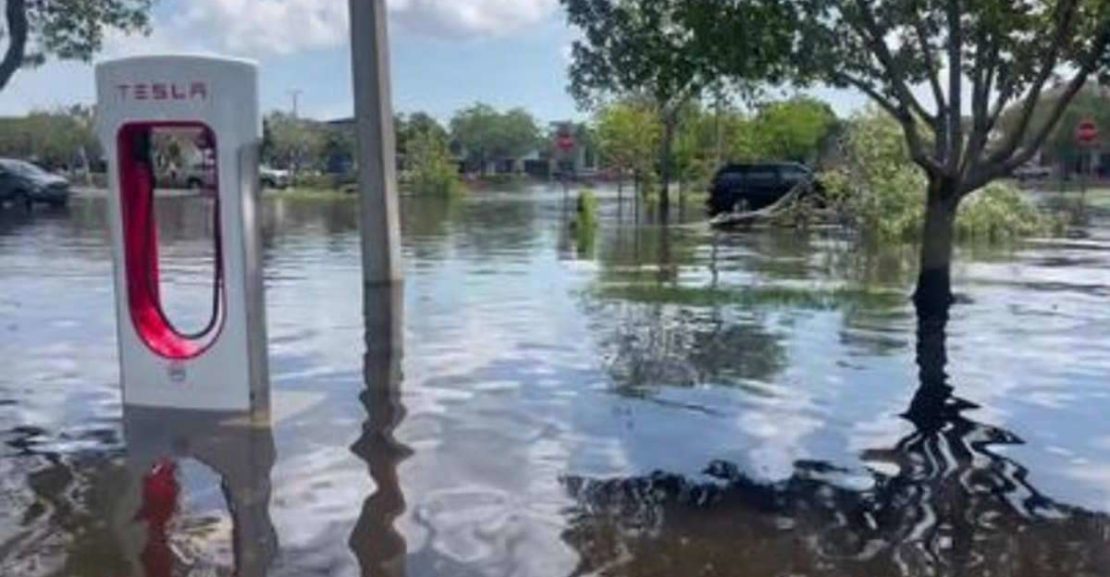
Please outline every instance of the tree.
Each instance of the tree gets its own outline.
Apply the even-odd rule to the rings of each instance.
[[[595,116],[597,125],[597,137],[602,159],[608,167],[618,170],[618,186],[623,185],[623,175],[629,171],[633,173],[637,182],[641,181],[644,173],[651,170],[662,133],[662,128],[656,115],[645,107],[631,102],[618,102],[599,109]]]
[[[488,105],[479,103],[455,113],[451,121],[451,135],[456,144],[461,147],[469,163],[477,166],[480,173],[485,174],[488,164],[495,161],[515,160],[533,150],[540,140],[540,131],[533,117],[523,109],[518,108],[502,113]]]
[[[0,42],[7,42],[0,63],[0,90],[6,87],[11,78],[21,66],[42,64],[49,56],[65,59],[88,60],[101,49],[106,30],[113,29],[125,32],[148,32],[149,12],[154,0],[5,0],[3,25],[0,29]]]
[[[789,38],[794,77],[803,82],[820,81],[861,91],[898,120],[913,161],[925,171],[927,183],[918,286],[914,299],[920,314],[946,314],[952,299],[950,276],[955,220],[960,201],[996,178],[1005,176],[1034,156],[1087,79],[1110,62],[1110,3],[1106,0],[806,0],[766,0],[792,14],[795,20],[783,29],[768,27],[768,32]],[[691,0],[721,16],[700,23],[702,30],[692,32],[714,38],[747,22],[729,23],[738,0]],[[1039,123],[1032,123],[1035,104],[1055,76],[1063,75],[1059,98]],[[1021,110],[1015,129],[1003,139],[993,139],[1001,113],[1012,103]],[[914,91],[914,86],[925,86],[933,101],[931,106]],[[738,65],[737,75],[747,71],[741,62],[723,60],[724,69]]]
[[[86,107],[75,106],[70,108],[47,112],[38,110],[24,117],[0,119],[0,156],[11,156],[31,159],[49,168],[81,166],[87,167],[90,160],[99,157],[99,143],[93,128],[92,110]]]
[[[419,194],[442,196],[450,196],[456,194],[461,188],[457,166],[450,153],[445,132],[433,130],[429,125],[423,130],[419,130],[414,133],[408,143],[407,161],[412,189]]]
[[[717,62],[733,62],[729,76],[743,86],[751,78],[770,78],[777,74],[771,69],[784,59],[775,56],[787,50],[786,39],[762,35],[765,24],[772,27],[781,18],[776,7],[753,0],[729,3],[738,6],[720,7],[728,13],[718,13],[717,7],[687,0],[560,0],[567,11],[568,23],[582,31],[583,38],[573,44],[570,91],[582,107],[591,108],[612,96],[646,98],[652,103],[662,123],[663,133],[660,142],[659,161],[662,184],[661,207],[665,210],[669,202],[669,185],[673,175],[673,147],[683,105],[701,97],[706,89],[720,82]],[[711,25],[716,19],[729,16],[746,27],[741,33],[726,32]],[[700,30],[700,34],[689,34],[690,29]]]
[[[783,159],[810,163],[816,160],[821,146],[836,124],[837,117],[830,107],[822,101],[808,97],[798,97],[785,101],[770,103],[761,108],[754,120],[754,133],[759,142],[758,149],[768,158],[778,160]]]
[[[266,129],[263,134],[268,133],[269,139],[265,144],[263,155],[265,161],[279,166],[297,169],[307,166],[317,165],[324,156],[327,130],[318,122],[298,118],[283,112],[272,112],[265,120]]]
[[[401,155],[407,154],[409,150],[408,144],[418,137],[425,134],[433,134],[436,138],[446,141],[448,137],[447,130],[436,120],[425,112],[415,112],[408,116],[398,115],[395,119],[395,128],[397,135],[397,152]]]

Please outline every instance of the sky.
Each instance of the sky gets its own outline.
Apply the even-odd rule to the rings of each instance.
[[[521,105],[543,121],[585,117],[566,92],[570,48],[576,33],[566,25],[558,0],[388,0],[394,105],[399,112],[425,111],[446,122],[456,110],[480,101],[502,109]],[[295,91],[300,115],[324,120],[349,116],[352,110],[346,0],[160,0],[154,11],[152,31],[148,36],[112,34],[98,59],[144,54],[209,53],[255,59],[260,63],[262,110],[291,110]],[[40,68],[20,71],[0,94],[0,115],[15,115],[77,103],[92,104],[95,95],[91,64],[51,61]],[[819,89],[813,92],[830,102],[839,114],[846,114],[864,103],[860,96],[841,91]]]

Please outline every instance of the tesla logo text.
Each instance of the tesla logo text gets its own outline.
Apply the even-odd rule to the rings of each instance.
[[[208,100],[208,85],[204,82],[179,83],[171,82],[152,82],[146,83],[118,84],[117,88],[121,100],[150,100],[161,101],[172,100],[176,101],[197,100]]]

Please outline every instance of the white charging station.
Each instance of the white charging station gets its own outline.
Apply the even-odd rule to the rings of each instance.
[[[263,288],[258,209],[258,157],[261,135],[256,65],[248,61],[198,56],[133,57],[101,63],[96,67],[98,129],[109,167],[109,222],[111,228],[123,400],[128,405],[222,411],[240,411],[267,407],[269,402]],[[159,281],[159,244],[155,206],[155,187],[159,178],[151,152],[153,134],[161,130],[189,134],[199,162],[207,165],[206,176],[194,180],[213,200],[213,274],[210,322],[199,331],[188,333],[178,328],[165,312]]]

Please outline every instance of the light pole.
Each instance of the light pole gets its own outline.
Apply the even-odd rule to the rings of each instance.
[[[299,118],[299,97],[304,91],[300,89],[292,89],[287,91],[291,98],[292,106],[291,112],[294,119]]]
[[[351,37],[353,89],[357,146],[358,181],[364,285],[371,286],[402,281],[399,214],[396,176],[395,151],[386,7],[384,0],[349,0]]]

